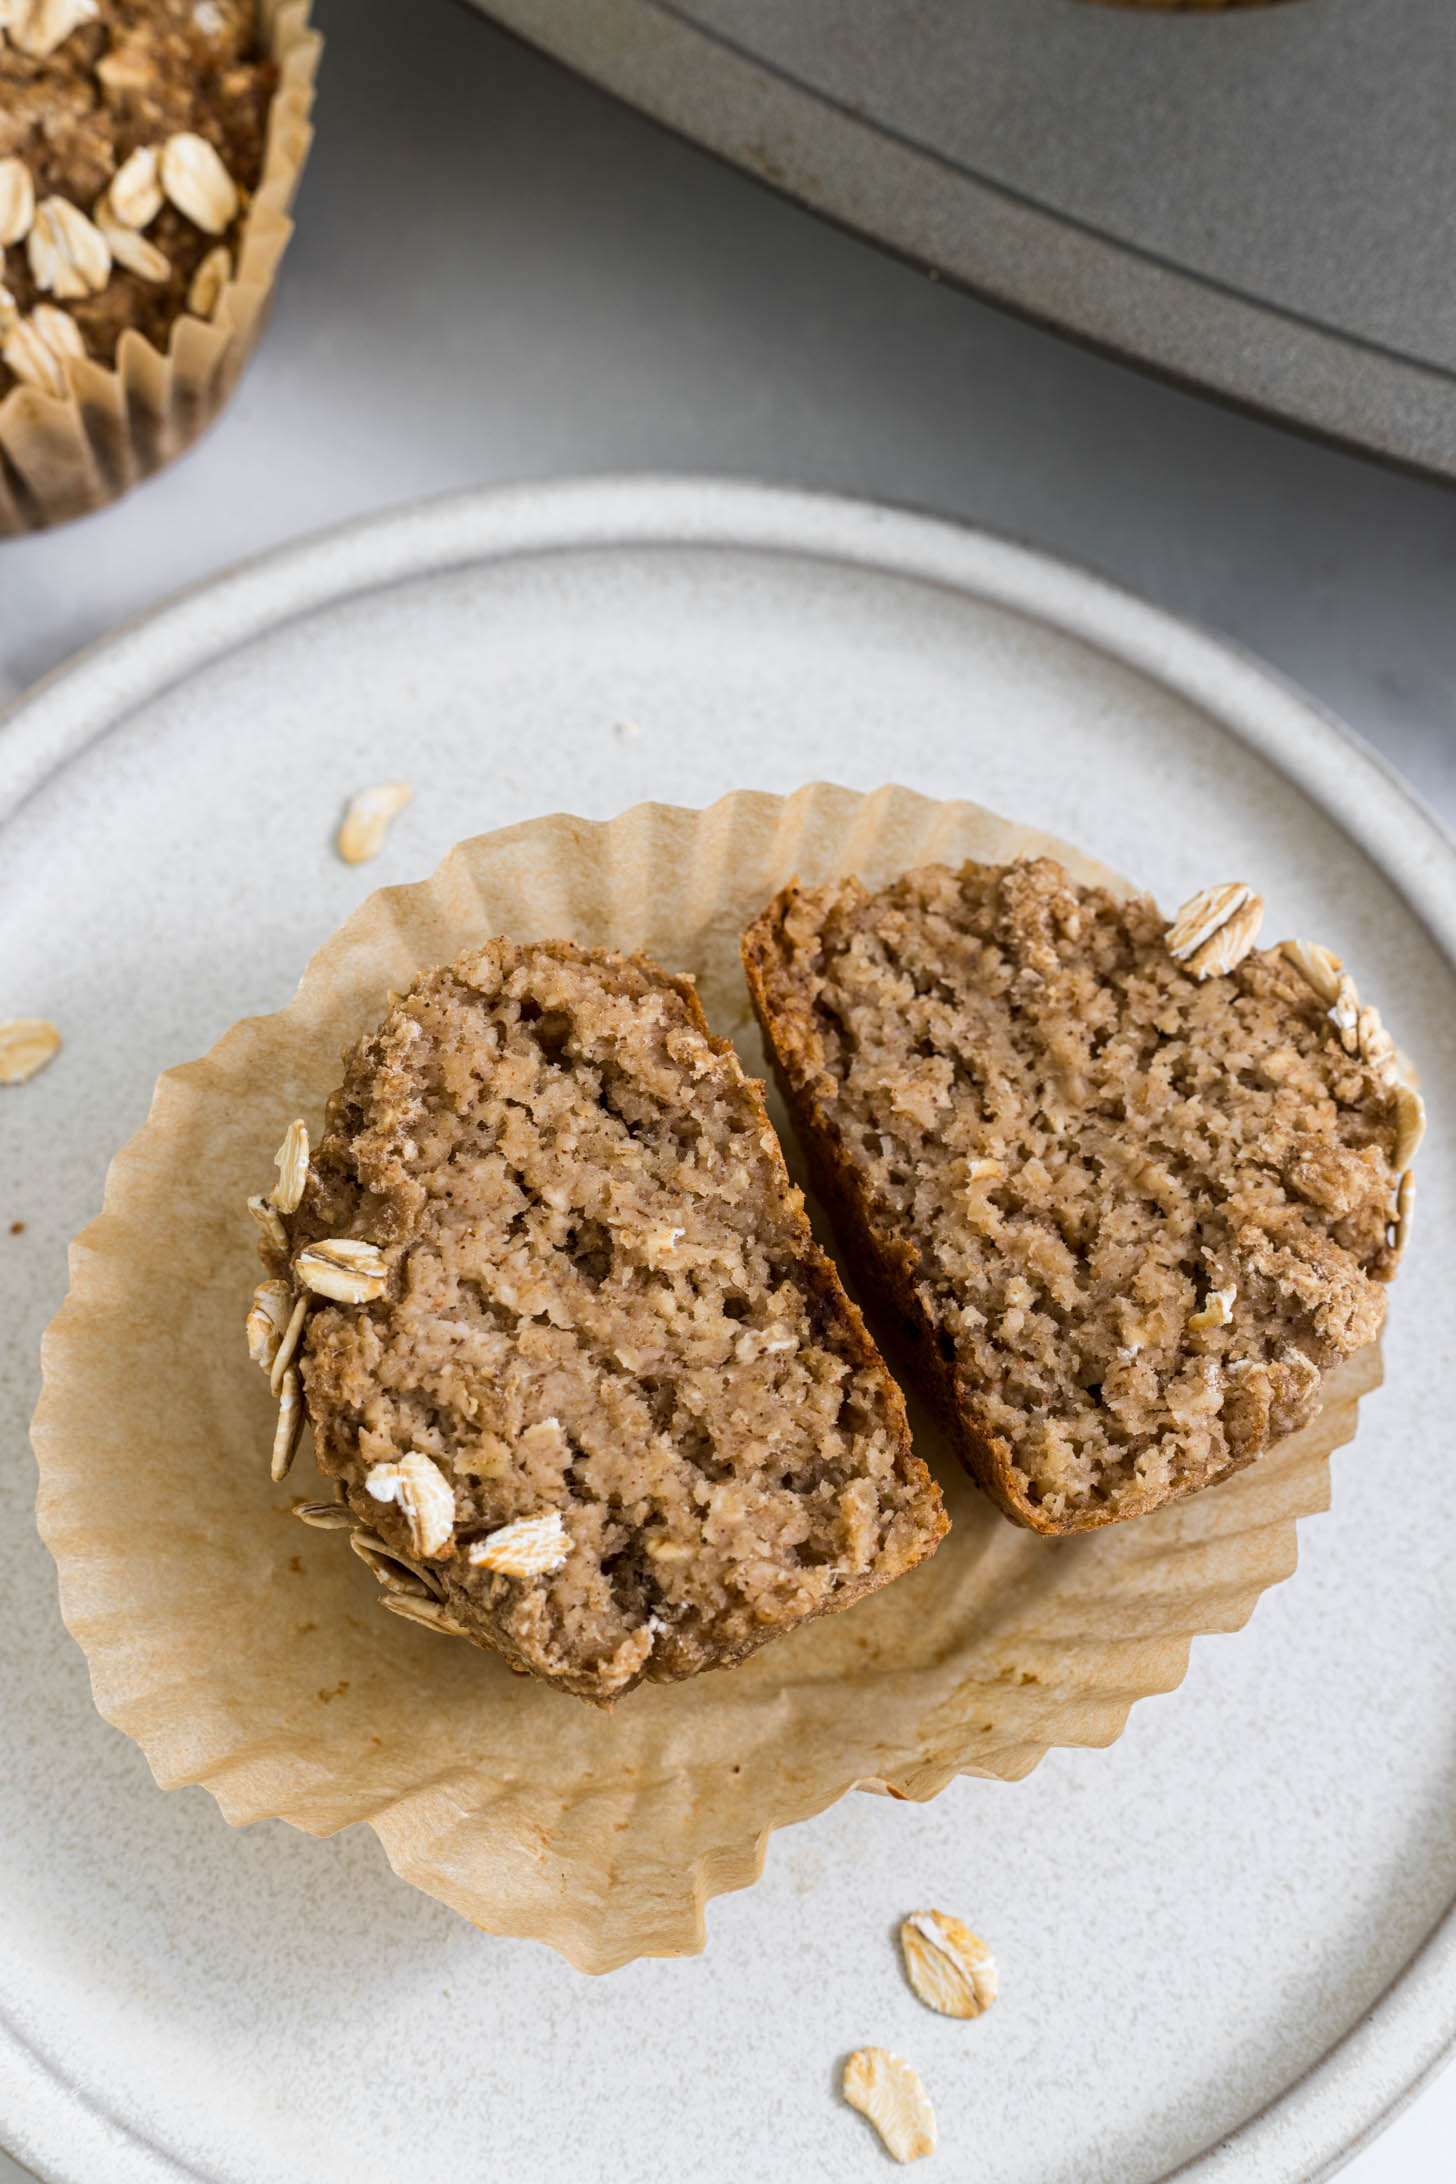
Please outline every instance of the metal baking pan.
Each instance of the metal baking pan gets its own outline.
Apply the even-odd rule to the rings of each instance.
[[[1406,466],[1456,476],[1456,139],[1450,99],[1456,76],[1456,10],[1449,0],[1290,0],[1284,5],[1184,12],[1088,5],[1079,0],[624,0],[473,0],[482,12],[639,108],[802,202],[948,278],[1059,330],[1265,415]]]

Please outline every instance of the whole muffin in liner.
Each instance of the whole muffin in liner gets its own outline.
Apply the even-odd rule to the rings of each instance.
[[[586,1970],[701,1948],[707,1899],[757,1878],[769,1834],[861,1787],[926,1800],[961,1772],[1016,1780],[1055,1746],[1112,1743],[1134,1700],[1179,1684],[1195,1634],[1236,1629],[1296,1561],[1296,1519],[1329,1505],[1328,1454],[1354,1432],[1357,1398],[1380,1380],[1374,1344],[1333,1375],[1318,1419],[1230,1481],[1129,1524],[1052,1542],[1007,1523],[911,1406],[917,1447],[941,1481],[953,1528],[934,1558],[858,1606],[780,1639],[740,1668],[632,1692],[611,1716],[580,1705],[459,1640],[381,1610],[382,1588],[340,1533],[294,1522],[294,1509],[326,1498],[305,1454],[283,1485],[268,1484],[275,1411],[240,1324],[259,1271],[246,1197],[267,1189],[281,1132],[295,1114],[316,1128],[345,1048],[381,1017],[388,992],[493,934],[638,949],[696,977],[708,1020],[762,1073],[738,952],[739,932],[787,881],[856,872],[874,885],[917,863],[1055,854],[1078,879],[1128,889],[1086,856],[971,805],[814,785],[787,799],[740,792],[701,812],[647,804],[603,825],[557,815],[462,843],[428,881],[374,894],[314,958],[286,1010],[236,1024],[203,1059],[163,1074],[147,1124],[112,1163],[103,1213],[72,1246],[72,1292],[45,1339],[45,1386],[34,1423],[41,1529],[58,1563],[64,1619],[88,1656],[98,1708],[140,1744],[162,1786],[203,1783],[233,1824],[273,1815],[320,1836],[367,1821],[401,1875],[490,1931],[542,1939]]]
[[[289,213],[312,139],[311,112],[323,38],[309,26],[310,0],[258,0],[258,46],[278,70],[269,107],[260,179],[241,217],[231,274],[218,288],[206,318],[187,308],[171,324],[164,353],[134,326],[120,334],[113,365],[80,354],[55,357],[68,388],[62,395],[22,381],[0,399],[0,537],[43,528],[101,508],[188,449],[214,420],[232,392],[266,321],[277,271],[293,228]]]

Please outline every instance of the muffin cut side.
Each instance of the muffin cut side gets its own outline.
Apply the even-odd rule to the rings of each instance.
[[[1015,1520],[1047,1532],[1074,1531],[1143,1513],[1236,1470],[1318,1411],[1322,1375],[1377,1334],[1398,1256],[1389,1228],[1418,1098],[1395,1083],[1392,1047],[1372,1011],[1339,1010],[1338,965],[1322,951],[1249,953],[1219,976],[1217,959],[1176,961],[1154,904],[1076,885],[1055,861],[1041,859],[1006,867],[924,868],[873,894],[854,879],[782,893],[743,939],[750,992],[816,1184],[832,1211],[856,1275],[909,1337],[915,1370],[979,1482]]]
[[[300,1370],[320,1468],[342,1481],[350,1511],[443,1602],[443,1619],[521,1667],[604,1704],[645,1678],[668,1681],[741,1659],[778,1632],[858,1598],[920,1561],[947,1529],[937,1487],[910,1449],[901,1396],[810,1231],[761,1101],[728,1045],[710,1037],[693,989],[646,962],[551,942],[528,948],[497,941],[419,981],[351,1055],[274,1268],[300,1292],[319,1277],[362,1301],[317,1301],[306,1319]],[[357,1279],[309,1271],[339,1241],[376,1248]]]

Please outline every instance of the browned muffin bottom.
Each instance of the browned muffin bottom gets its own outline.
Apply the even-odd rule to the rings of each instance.
[[[67,297],[36,280],[26,232],[0,252],[0,280],[11,301],[0,298],[0,340],[38,304],[67,314],[91,358],[111,364],[121,332],[133,326],[162,352],[204,260],[223,247],[234,270],[241,215],[261,173],[268,108],[276,83],[276,67],[259,51],[255,0],[101,0],[94,16],[81,13],[84,0],[15,0],[9,33],[0,35],[0,158],[23,162],[36,203],[59,196],[96,225],[97,208],[126,159],[188,132],[212,145],[241,196],[236,213],[220,227],[206,228],[167,200],[137,231],[167,262],[163,276],[144,278],[113,258],[95,292]],[[17,382],[15,364],[0,358],[0,398]],[[24,350],[11,347],[23,375],[45,385],[40,369],[26,370]]]
[[[855,879],[783,893],[744,938],[751,993],[818,1187],[831,1207],[858,1278],[913,1334],[918,1370],[976,1475],[1009,1514],[1044,1531],[1068,1531],[1135,1515],[1227,1475],[1315,1414],[1323,1374],[1378,1332],[1396,1259],[1388,1226],[1410,1134],[1392,1078],[1392,1049],[1373,1012],[1330,1007],[1338,964],[1314,950],[1310,976],[1276,950],[1248,955],[1226,974],[1201,978],[1169,952],[1167,923],[1146,897],[1122,903],[1042,859],[1006,867],[923,868],[872,894]]]
[[[310,1245],[350,1238],[378,1247],[381,1295],[359,1304],[316,1302],[303,1337],[302,1377],[320,1467],[343,1482],[351,1510],[407,1565],[413,1561],[464,1634],[581,1696],[607,1703],[642,1679],[671,1680],[740,1660],[778,1632],[857,1599],[921,1560],[947,1528],[937,1488],[910,1448],[902,1399],[810,1229],[754,1085],[727,1043],[710,1037],[693,989],[642,958],[498,941],[420,979],[348,1057],[276,1271],[307,1294]]]

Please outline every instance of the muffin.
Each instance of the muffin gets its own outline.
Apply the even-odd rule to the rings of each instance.
[[[852,879],[783,891],[746,933],[742,949],[754,1006],[809,1164],[857,1278],[903,1335],[910,1373],[941,1416],[973,1474],[1009,1517],[1045,1533],[1074,1532],[1142,1514],[1224,1478],[1315,1416],[1326,1374],[1378,1334],[1408,1221],[1421,1102],[1382,1025],[1329,952],[1301,941],[1254,953],[1262,904],[1242,883],[1205,891],[1169,924],[1146,896],[1123,902],[1044,857],[1008,865],[926,866],[873,893]]]
[[[384,1606],[501,1653],[514,1667],[603,1705],[645,1680],[670,1681],[740,1661],[773,1636],[858,1599],[920,1562],[948,1528],[937,1487],[911,1449],[902,1398],[811,1231],[755,1086],[727,1043],[710,1036],[692,985],[639,958],[554,943],[494,942],[418,980],[348,1057],[313,1154],[302,1122],[285,1137],[272,1199],[255,1201],[269,1277],[255,1297],[249,1340],[281,1399],[274,1476],[286,1469],[306,1410],[319,1468],[338,1481],[339,1501],[302,1507],[306,1520],[339,1527],[386,1586]]]
[[[186,445],[213,415],[248,352],[288,230],[284,216],[308,142],[307,117],[318,40],[304,28],[304,12],[239,0],[10,0],[0,31],[0,448],[5,458],[0,527],[12,531],[97,505]]]

